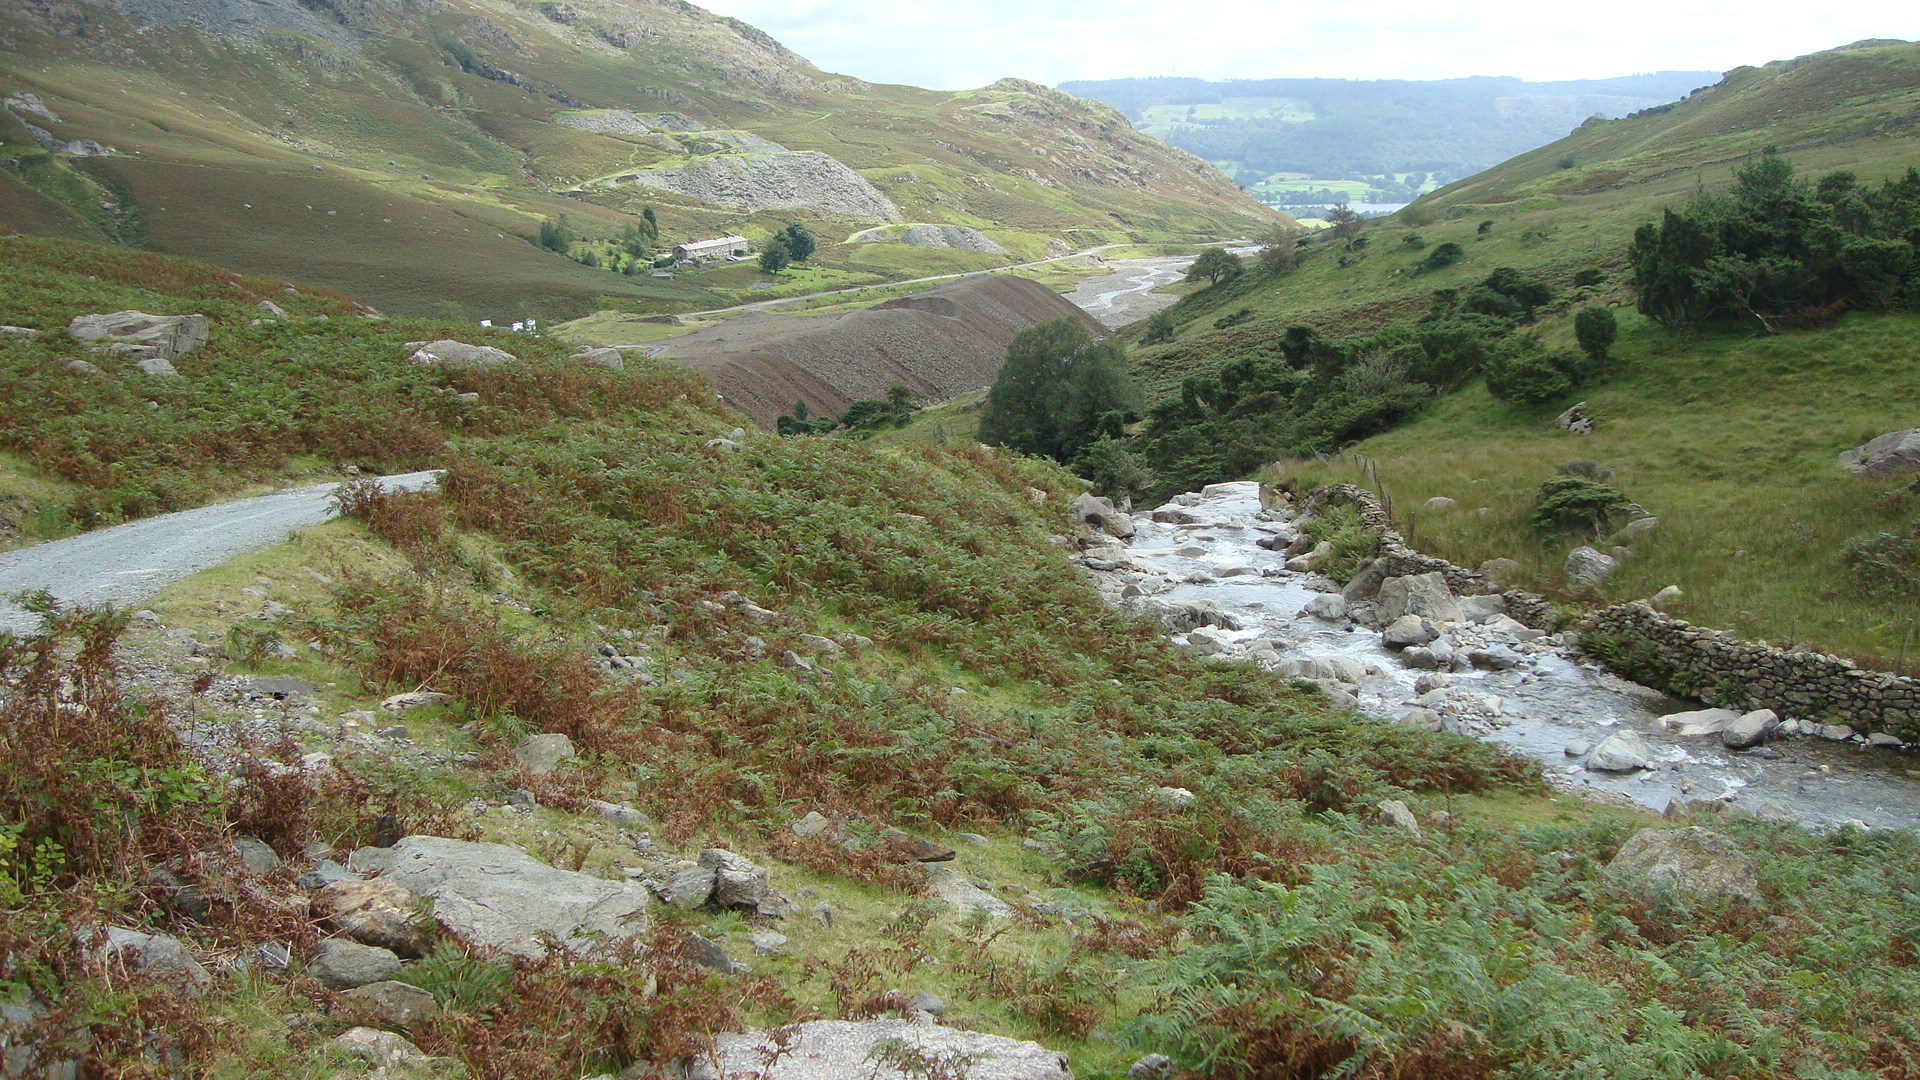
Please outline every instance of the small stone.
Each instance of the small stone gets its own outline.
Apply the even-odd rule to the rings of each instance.
[[[936,1017],[946,1014],[947,1008],[943,1000],[935,994],[923,991],[912,994],[908,1000],[910,1009]]]
[[[1590,740],[1577,740],[1568,744],[1563,751],[1564,755],[1570,758],[1581,758],[1591,753],[1595,745]]]
[[[1421,507],[1421,512],[1433,514],[1444,513],[1452,510],[1458,505],[1455,499],[1444,496],[1435,496],[1425,501]]]
[[[1378,805],[1380,820],[1401,829],[1416,838],[1420,837],[1422,832],[1417,820],[1405,803],[1400,800],[1383,800]]]
[[[954,839],[958,842],[975,845],[986,845],[990,843],[989,838],[980,834],[968,832],[954,834]]]
[[[367,1027],[355,1027],[332,1040],[332,1045],[349,1053],[379,1070],[379,1075],[390,1075],[395,1072],[427,1065],[432,1059],[413,1044],[398,1034]]]
[[[558,771],[561,763],[576,757],[575,749],[569,737],[561,733],[544,733],[531,736],[521,741],[511,753],[515,763],[532,775],[540,776],[550,775]]]
[[[772,931],[753,931],[748,934],[748,940],[755,954],[761,956],[776,956],[786,954],[790,939],[785,935]]]
[[[833,821],[817,811],[811,811],[790,825],[791,831],[800,838],[811,838],[825,834],[834,827]]]
[[[1162,786],[1155,789],[1153,793],[1154,802],[1169,809],[1180,810],[1189,808],[1197,802],[1197,796],[1187,788]]]
[[[810,910],[809,914],[812,919],[824,928],[831,928],[833,921],[832,907],[824,900],[815,904]]]
[[[429,691],[414,691],[390,696],[382,701],[381,707],[389,711],[400,712],[426,706],[442,706],[450,704],[453,700],[451,695]]]
[[[1657,591],[1649,600],[1650,605],[1657,610],[1664,611],[1683,600],[1685,595],[1683,591],[1676,585],[1668,585]]]
[[[234,839],[234,848],[242,863],[248,871],[256,875],[264,875],[270,873],[281,865],[281,860],[269,845],[255,837],[241,836]]]
[[[719,944],[697,933],[687,933],[688,958],[703,967],[729,975],[749,973],[749,969],[730,958]]]

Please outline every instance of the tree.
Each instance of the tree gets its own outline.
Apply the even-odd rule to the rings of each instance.
[[[1007,357],[982,409],[978,435],[984,442],[1068,462],[1102,434],[1111,435],[1137,403],[1137,394],[1126,368],[1125,347],[1118,337],[1095,341],[1079,319],[1068,317],[1031,327],[1018,333],[1009,345]]]
[[[659,226],[655,211],[651,205],[643,206],[642,217],[646,224],[648,232],[655,240],[659,237]]]
[[[543,219],[539,226],[537,245],[546,250],[563,254],[568,251],[573,241],[573,236],[564,216],[557,220],[552,218]]]
[[[783,237],[777,236],[765,246],[759,257],[758,264],[761,270],[769,274],[777,274],[783,270],[793,261],[791,253],[787,247]]]
[[[896,427],[905,425],[913,412],[919,408],[913,401],[913,394],[910,388],[901,384],[896,384],[889,388],[887,400],[888,413]]]
[[[802,224],[795,222],[787,225],[780,237],[790,254],[793,262],[806,262],[818,247],[815,238]]]
[[[1606,307],[1590,306],[1581,309],[1575,317],[1575,335],[1580,348],[1590,357],[1596,373],[1603,379],[1608,376],[1608,353],[1617,336],[1617,321],[1612,311]]]
[[[1362,215],[1342,202],[1330,210],[1326,219],[1330,224],[1330,233],[1336,239],[1342,241],[1347,248],[1352,249],[1354,239],[1358,236],[1365,220]]]
[[[1444,242],[1433,248],[1422,262],[1423,268],[1430,270],[1437,270],[1452,264],[1464,256],[1465,252],[1460,244],[1452,242]]]
[[[1207,279],[1209,287],[1237,277],[1244,272],[1244,265],[1240,257],[1222,248],[1207,248],[1187,270],[1185,281],[1196,282],[1203,278]]]
[[[1176,322],[1168,310],[1157,312],[1148,319],[1141,340],[1142,345],[1174,341],[1177,330]]]
[[[1286,275],[1295,269],[1298,261],[1296,231],[1283,227],[1275,227],[1262,238],[1258,262],[1259,273],[1275,277]]]

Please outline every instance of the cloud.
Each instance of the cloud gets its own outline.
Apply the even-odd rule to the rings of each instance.
[[[1511,75],[1534,80],[1605,77],[1657,70],[1720,70],[1800,55],[1870,37],[1912,37],[1913,17],[1905,0],[1864,0],[1818,9],[1802,6],[1759,13],[1750,0],[1683,3],[1619,0],[1606,6],[1541,4],[1536,0],[1490,0],[1452,7],[1396,0],[1333,7],[1234,0],[1178,8],[1161,0],[968,0],[938,5],[876,0],[714,0],[704,6],[756,25],[826,70],[875,81],[951,89],[973,88],[1010,75],[1045,83],[1161,74],[1208,78],[1312,77],[1433,79],[1474,75]]]

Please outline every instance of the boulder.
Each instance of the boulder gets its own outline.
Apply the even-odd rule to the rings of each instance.
[[[1345,657],[1328,656],[1311,658],[1292,658],[1281,661],[1273,670],[1285,676],[1316,681],[1329,681],[1356,687],[1365,680],[1367,673],[1365,666],[1359,662]]]
[[[111,344],[132,346],[143,351],[137,354],[164,360],[187,354],[204,345],[208,337],[209,323],[206,316],[198,314],[167,316],[129,310],[106,314],[77,315],[68,325],[68,334],[82,342],[106,341]]]
[[[1336,622],[1346,619],[1348,611],[1348,601],[1338,593],[1324,593],[1316,596],[1303,607],[1303,614],[1325,621]]]
[[[423,956],[434,934],[434,923],[423,911],[424,905],[411,892],[392,881],[383,879],[361,880],[337,880],[318,889],[313,896],[313,912],[359,943],[387,949],[404,956]]]
[[[1747,749],[1761,744],[1780,724],[1777,714],[1770,708],[1748,712],[1726,724],[1720,734],[1723,745],[1732,749]]]
[[[1457,504],[1456,500],[1445,496],[1434,496],[1423,503],[1420,508],[1422,513],[1436,514],[1445,513],[1456,508]]]
[[[917,862],[926,863],[952,861],[957,855],[954,849],[933,842],[889,825],[880,833],[881,848],[890,860],[898,862]]]
[[[1657,610],[1664,611],[1671,607],[1684,598],[1684,592],[1677,585],[1668,585],[1657,591],[1648,601],[1651,606]]]
[[[933,895],[963,917],[979,913],[991,918],[1010,918],[1013,910],[1003,901],[982,889],[945,864],[926,863],[925,867]]]
[[[835,1080],[844,1076],[875,1080],[905,1080],[909,1077],[964,1076],[969,1080],[1073,1080],[1066,1056],[1031,1042],[904,1019],[857,1020],[818,1020],[783,1029],[784,1047],[774,1032],[758,1030],[714,1036],[712,1057],[699,1056],[688,1064],[686,1080],[719,1080],[724,1077],[755,1075],[764,1080]]]
[[[431,992],[409,984],[388,980],[364,984],[344,992],[341,998],[364,1006],[373,1012],[383,1023],[405,1028],[413,1027],[437,1015],[441,1009]]]
[[[180,373],[173,366],[167,358],[156,356],[136,356],[135,361],[136,367],[144,374],[157,377],[179,377]]]
[[[808,813],[790,825],[791,831],[797,836],[804,839],[822,835],[827,833],[835,828],[833,821],[816,810]]]
[[[1478,572],[1483,576],[1497,583],[1504,582],[1514,577],[1522,568],[1521,564],[1515,560],[1504,558],[1494,558],[1484,561],[1478,568]]]
[[[1070,520],[1077,525],[1083,525],[1121,539],[1128,539],[1135,535],[1135,528],[1130,516],[1120,511],[1110,499],[1096,496],[1084,491],[1069,504]]]
[[[1857,448],[1841,453],[1838,458],[1841,466],[1852,475],[1864,478],[1893,476],[1920,470],[1920,427],[1884,434]]]
[[[1660,525],[1660,518],[1653,516],[1639,518],[1630,522],[1615,533],[1611,539],[1613,543],[1623,544],[1645,535],[1655,530]]]
[[[1589,546],[1581,545],[1570,552],[1564,565],[1563,573],[1568,585],[1579,588],[1598,588],[1614,573],[1619,563],[1612,557]]]
[[[561,762],[577,757],[573,744],[567,735],[559,733],[543,733],[530,736],[516,745],[512,752],[513,762],[528,772],[537,776],[551,775],[558,770]]]
[[[177,938],[163,934],[150,934],[117,927],[110,927],[103,930],[82,931],[82,943],[89,943],[96,956],[105,961],[136,971],[149,978],[167,982],[194,996],[202,995],[212,981],[212,976]]]
[[[1222,631],[1212,626],[1199,626],[1187,633],[1187,645],[1195,653],[1202,656],[1212,656],[1229,652],[1233,647],[1233,641]]]
[[[1504,616],[1506,612],[1506,599],[1501,593],[1489,593],[1480,595],[1464,596],[1456,598],[1464,621],[1479,623],[1486,623],[1498,616]]]
[[[1390,623],[1406,615],[1420,616],[1438,623],[1457,622],[1463,619],[1462,608],[1440,572],[1386,578],[1380,585],[1378,598],[1381,620]]]
[[[1378,560],[1368,560],[1360,565],[1351,579],[1341,590],[1340,595],[1351,604],[1374,597],[1387,576],[1384,565]]]
[[[1546,636],[1545,631],[1532,628],[1503,613],[1494,615],[1484,621],[1482,625],[1489,632],[1516,641],[1525,642],[1537,640]]]
[[[1650,751],[1643,739],[1635,732],[1620,732],[1609,736],[1596,746],[1584,764],[1589,771],[1610,772],[1629,772],[1647,768],[1651,763]]]
[[[326,939],[316,945],[307,965],[308,973],[332,989],[345,990],[391,979],[401,971],[401,959],[389,950],[344,939]]]
[[[1741,714],[1733,710],[1714,708],[1670,714],[1661,718],[1661,726],[1679,737],[1701,737],[1721,734],[1732,723],[1740,719]]]
[[[754,908],[769,894],[769,875],[767,869],[736,853],[724,849],[710,848],[702,851],[699,856],[699,865],[714,871],[715,879],[714,886],[707,902],[712,906],[724,908]]]
[[[1422,830],[1416,818],[1404,802],[1400,800],[1384,800],[1378,804],[1379,817],[1382,822],[1398,828],[1417,838],[1421,836]]]
[[[256,305],[256,309],[265,313],[267,317],[275,319],[285,319],[289,317],[286,310],[271,300],[261,300]]]
[[[493,368],[517,359],[514,355],[498,348],[471,344],[449,339],[439,339],[434,341],[415,343],[410,359],[413,363],[424,366],[435,366],[448,369],[476,369]]]
[[[718,876],[713,867],[696,865],[683,867],[674,872],[661,886],[659,890],[663,902],[675,907],[690,909],[704,906],[711,898]]]
[[[1212,601],[1179,601],[1150,598],[1143,603],[1143,610],[1155,616],[1168,629],[1177,633],[1186,633],[1200,626],[1209,626],[1232,630],[1241,629],[1238,621]]]
[[[1758,902],[1760,895],[1753,862],[1730,839],[1698,826],[1681,829],[1645,828],[1634,834],[1605,868],[1607,875],[1642,893],[1652,895],[1668,890],[1700,900],[1731,899],[1746,903]]]
[[[1407,614],[1399,617],[1390,623],[1382,633],[1382,644],[1389,649],[1401,649],[1413,646],[1425,645],[1436,640],[1440,635],[1430,621],[1416,614]]]
[[[586,347],[572,354],[572,359],[618,371],[624,370],[624,360],[619,350],[605,347]]]
[[[466,943],[493,947],[518,956],[537,959],[547,954],[546,938],[552,937],[574,953],[590,951],[598,941],[616,942],[638,937],[647,930],[649,893],[639,882],[613,881],[555,868],[509,846],[416,835],[406,837],[374,857],[384,865],[383,878],[433,901],[433,917],[447,931]]]
[[[407,1070],[429,1065],[433,1060],[416,1046],[398,1034],[366,1027],[356,1027],[333,1039],[331,1044],[372,1066],[377,1071],[375,1075],[391,1075],[400,1070]]]

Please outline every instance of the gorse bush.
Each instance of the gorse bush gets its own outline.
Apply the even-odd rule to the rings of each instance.
[[[1620,518],[1636,508],[1626,496],[1613,487],[1585,476],[1564,474],[1550,477],[1541,484],[1529,522],[1537,532],[1550,536],[1582,532],[1598,537],[1610,532]]]

